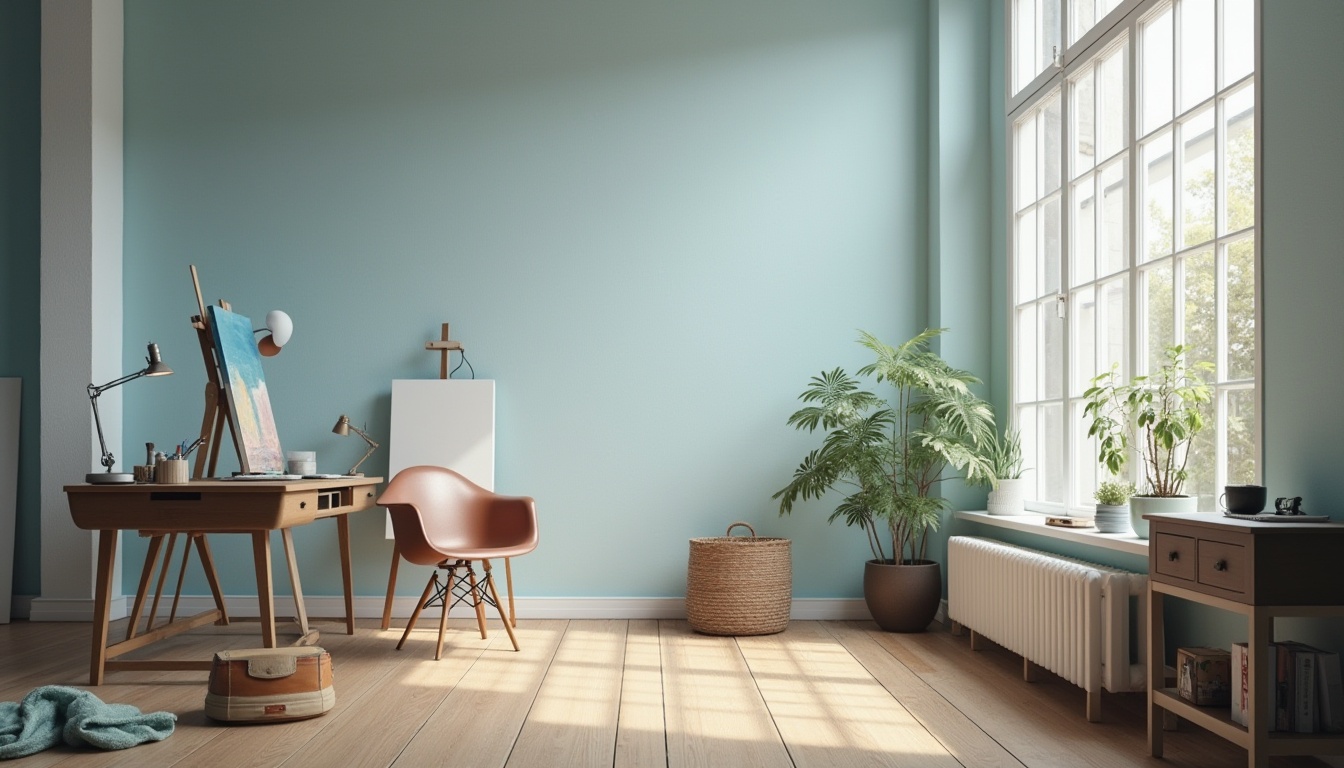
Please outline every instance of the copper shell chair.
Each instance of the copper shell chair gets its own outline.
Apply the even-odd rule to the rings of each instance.
[[[436,566],[396,648],[401,649],[424,608],[442,605],[435,659],[441,658],[447,616],[452,607],[462,602],[474,608],[482,638],[486,637],[484,605],[492,605],[498,612],[516,652],[519,647],[511,622],[504,614],[491,572],[490,559],[515,557],[535,550],[538,540],[534,500],[529,497],[503,496],[484,489],[450,469],[434,466],[413,466],[398,472],[376,502],[390,512],[397,550],[410,563]],[[484,573],[478,582],[472,563],[480,560]],[[439,581],[439,568],[447,571],[446,580]]]

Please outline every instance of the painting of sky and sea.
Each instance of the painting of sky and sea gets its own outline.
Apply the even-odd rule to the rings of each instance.
[[[261,357],[255,342],[251,320],[214,305],[208,307],[222,382],[233,417],[234,439],[240,447],[241,469],[244,473],[282,472],[284,468],[283,455],[261,364]]]

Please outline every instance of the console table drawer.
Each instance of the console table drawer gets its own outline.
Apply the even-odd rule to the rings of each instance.
[[[1201,539],[1197,543],[1198,555],[1198,581],[1203,584],[1243,594],[1248,591],[1251,568],[1245,546],[1224,542]]]
[[[1196,541],[1193,537],[1156,532],[1151,541],[1154,565],[1157,573],[1175,578],[1193,581],[1196,579],[1197,553]]]

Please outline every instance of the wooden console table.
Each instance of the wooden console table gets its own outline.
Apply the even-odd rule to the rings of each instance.
[[[101,685],[106,671],[138,669],[209,670],[210,661],[115,660],[118,656],[210,622],[227,620],[213,566],[202,533],[251,533],[263,645],[275,648],[276,640],[269,533],[278,529],[284,541],[301,625],[307,625],[291,538],[291,529],[324,518],[336,517],[344,588],[347,632],[353,634],[353,603],[348,514],[372,508],[381,477],[347,477],[332,479],[281,481],[196,480],[186,484],[69,485],[64,487],[75,526],[100,532],[89,684]],[[197,542],[217,607],[188,618],[174,619],[159,628],[134,637],[134,626],[125,641],[107,645],[115,552],[120,530],[138,530],[154,536],[186,534]],[[148,578],[148,558],[132,621],[137,618]],[[151,544],[151,559],[158,546]]]
[[[1344,561],[1344,524],[1236,521],[1219,515],[1144,515],[1150,524],[1148,732],[1151,754],[1161,758],[1163,744],[1162,711],[1172,712],[1247,750],[1249,768],[1266,768],[1270,755],[1307,755],[1344,754],[1344,735],[1269,732],[1274,716],[1271,692],[1264,685],[1269,643],[1274,641],[1274,620],[1279,617],[1344,617],[1344,580],[1338,578],[1340,563]],[[1163,596],[1170,596],[1244,615],[1248,625],[1248,728],[1232,721],[1229,707],[1197,707],[1179,697],[1174,689],[1164,687]],[[1240,675],[1233,669],[1234,682]]]

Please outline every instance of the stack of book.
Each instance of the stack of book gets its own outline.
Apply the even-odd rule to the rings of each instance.
[[[1268,656],[1270,663],[1262,679],[1272,692],[1273,712],[1269,724],[1271,731],[1303,733],[1329,732],[1334,733],[1344,732],[1344,686],[1338,653],[1322,650],[1297,642],[1288,641],[1270,644]],[[1249,684],[1247,643],[1237,643],[1232,647],[1231,662],[1234,679],[1231,716],[1235,722],[1248,727]]]

